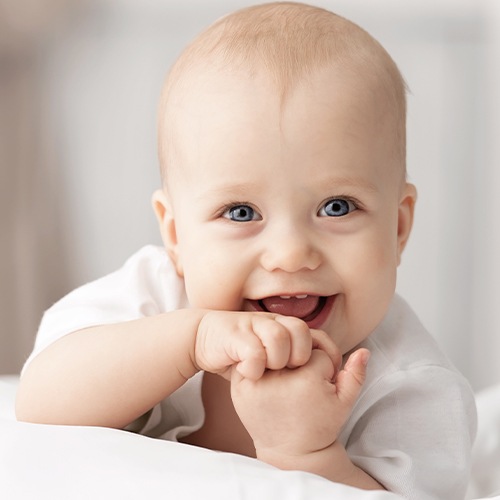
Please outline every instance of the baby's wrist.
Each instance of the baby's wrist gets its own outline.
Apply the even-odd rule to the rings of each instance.
[[[368,476],[368,480],[367,489],[376,489],[381,488],[379,484],[353,464],[348,455],[343,445],[339,442],[335,442],[323,449],[301,453],[294,453],[289,451],[265,448],[256,448],[256,456],[260,460],[283,470],[297,470],[316,474],[335,482],[346,484],[356,485],[360,484],[357,480],[359,474]],[[369,483],[373,480],[373,484]]]
[[[182,336],[185,343],[187,356],[186,360],[188,365],[185,369],[185,373],[186,378],[189,378],[198,372],[202,370],[196,358],[196,343],[199,326],[206,312],[205,310],[189,309],[181,309],[168,314],[174,314],[177,316],[176,320],[179,335]]]
[[[335,458],[333,450],[334,443],[321,450],[303,450],[293,449],[287,446],[279,447],[261,447],[256,444],[256,455],[258,459],[269,464],[285,470],[300,470],[312,472],[316,469],[320,461],[326,460],[331,456],[332,461]]]

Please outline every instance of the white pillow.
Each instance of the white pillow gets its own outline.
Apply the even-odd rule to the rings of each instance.
[[[111,429],[23,424],[15,421],[14,404],[18,378],[0,376],[0,485],[0,498],[19,500],[30,498],[57,500],[66,498],[83,499],[175,498],[179,500],[188,500],[199,497],[210,500],[258,498],[262,500],[315,499],[319,500],[335,498],[346,500],[385,500],[402,498],[388,492],[376,491],[368,492],[333,483],[311,474],[278,470],[252,459],[149,438]],[[500,388],[500,384],[477,394],[478,420],[478,434],[473,453],[473,475],[467,498],[476,499],[496,498],[500,500]]]
[[[16,394],[19,378],[18,376],[10,376],[2,375],[0,378],[0,419],[15,420],[15,400]]]
[[[318,476],[302,472],[282,471],[253,459],[228,453],[220,453],[192,446],[155,439],[118,430],[95,427],[77,427],[27,424],[16,421],[14,415],[16,380],[0,378],[0,498],[14,500],[33,498],[40,500],[131,500],[147,498],[190,500],[198,498],[206,500],[246,500],[250,499],[269,500],[330,500],[335,497],[344,500],[396,500],[402,497],[383,491],[365,491],[328,481]]]

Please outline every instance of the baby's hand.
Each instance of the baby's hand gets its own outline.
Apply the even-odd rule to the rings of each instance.
[[[335,443],[343,426],[347,420],[359,395],[366,376],[366,365],[369,355],[367,349],[359,349],[350,356],[343,369],[339,372],[336,359],[321,349],[314,349],[309,362],[298,368],[267,372],[258,380],[244,379],[237,371],[233,372],[231,388],[234,406],[242,422],[254,441],[258,457],[303,457],[325,449]]]
[[[240,376],[249,380],[256,380],[263,376],[266,369],[272,370],[291,369],[304,365],[309,361],[313,347],[321,344],[317,334],[312,333],[306,323],[297,318],[259,312],[243,312],[209,311],[204,316],[199,325],[195,342],[195,363],[199,369],[220,374],[229,379],[233,366]],[[337,357],[340,364],[340,353],[331,354]]]

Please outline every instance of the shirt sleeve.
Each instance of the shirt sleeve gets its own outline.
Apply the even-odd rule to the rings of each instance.
[[[120,269],[104,277],[80,287],[67,295],[45,312],[40,325],[35,344],[35,348],[25,364],[23,371],[33,358],[55,341],[70,333],[97,325],[118,323],[159,314],[188,307],[183,281],[177,275],[173,265],[162,247],[148,246],[143,248],[127,260]],[[202,373],[198,373],[176,391],[125,428],[130,431],[164,439],[175,440],[200,428],[205,418],[201,396]]]
[[[375,478],[387,489],[410,499],[421,500],[441,498],[464,499],[471,468],[471,450],[476,431],[477,420],[473,395],[467,382],[459,373],[443,366],[420,366],[416,368],[395,372],[380,379],[365,396],[364,406],[368,405],[368,409],[357,422],[349,436],[346,448],[353,462]]]
[[[61,299],[44,313],[37,335],[34,349],[25,364],[25,368],[36,355],[57,340],[70,333],[86,328],[99,325],[117,323],[154,315],[185,307],[187,303],[182,282],[178,277],[165,251],[160,247],[146,246],[129,258],[121,268],[110,274],[78,288]]]
[[[138,419],[126,427],[126,430],[150,437],[172,441],[176,441],[200,429],[204,422],[205,414],[202,398],[202,390],[203,372],[198,372],[183,385],[167,398],[163,400],[148,412]]]

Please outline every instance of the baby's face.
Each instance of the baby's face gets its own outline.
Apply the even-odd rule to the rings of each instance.
[[[331,70],[312,77],[291,92],[283,106],[278,94],[267,81],[239,76],[207,77],[194,95],[179,105],[177,126],[176,165],[170,165],[168,195],[173,221],[163,211],[162,202],[157,203],[164,239],[179,272],[184,278],[190,304],[195,307],[223,310],[245,310],[268,311],[301,317],[310,327],[325,330],[345,353],[368,336],[382,319],[393,296],[399,259],[411,227],[415,195],[413,186],[405,184],[395,153],[395,135],[393,119],[377,98],[376,89],[354,90],[360,82],[343,80]]]

